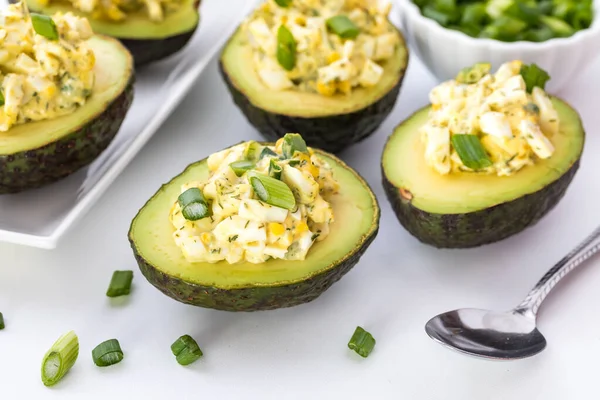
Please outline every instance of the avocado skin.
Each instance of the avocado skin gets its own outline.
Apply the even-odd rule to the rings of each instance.
[[[378,128],[387,117],[395,106],[404,77],[406,66],[400,73],[400,78],[393,88],[377,101],[364,108],[352,113],[312,118],[304,118],[269,112],[253,105],[246,95],[235,87],[226,72],[222,61],[219,61],[219,70],[236,105],[243,113],[249,122],[269,141],[275,141],[289,132],[297,132],[302,135],[308,146],[321,149],[331,153],[338,153],[346,148],[367,138]]]
[[[536,223],[557,205],[566,192],[580,165],[579,158],[560,178],[538,191],[522,197],[479,211],[461,214],[441,214],[429,213],[412,206],[411,202],[401,195],[400,190],[388,180],[382,166],[383,185],[388,199],[399,221],[405,229],[422,242],[440,248],[471,248],[499,241],[520,232]]]
[[[120,42],[130,51],[134,59],[135,66],[138,67],[152,63],[172,55],[180,51],[191,39],[197,28],[197,26],[190,31],[163,39],[147,39],[143,40],[137,39],[123,39],[119,38]]]
[[[41,147],[8,155],[0,155],[0,194],[14,193],[43,186],[62,179],[94,161],[106,148],[116,135],[133,100],[133,84],[135,79],[133,74],[124,91],[97,117],[85,124],[75,128],[72,133],[56,141]]]

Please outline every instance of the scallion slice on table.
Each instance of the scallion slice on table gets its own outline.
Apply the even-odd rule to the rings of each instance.
[[[230,163],[230,167],[236,175],[236,176],[241,177],[245,173],[248,171],[253,169],[256,165],[253,161],[245,160],[240,160],[242,161],[238,161]]]
[[[278,62],[283,68],[289,71],[293,70],[295,66],[296,62],[296,48],[297,44],[295,39],[292,33],[285,25],[281,25],[278,30],[277,39],[277,54],[276,54]]]
[[[355,331],[350,340],[348,344],[348,347],[364,358],[368,357],[374,348],[376,341],[371,334],[363,329],[362,327],[358,326]]]
[[[281,178],[282,171],[282,167],[279,165],[275,159],[271,159],[270,161],[269,168],[268,172],[270,177],[280,180]]]
[[[275,0],[275,3],[279,6],[285,8],[289,7],[289,6],[292,2],[292,0]]]
[[[250,182],[258,198],[268,204],[290,210],[294,210],[296,206],[296,202],[293,193],[287,184],[277,179],[264,175],[256,173],[252,173],[250,176]]]
[[[117,339],[111,339],[101,343],[92,350],[92,357],[95,364],[100,367],[104,367],[113,365],[120,362],[124,358],[123,352]]]
[[[189,188],[178,197],[178,203],[182,211],[182,214],[185,219],[191,221],[195,221],[206,217],[210,215],[210,209],[207,201],[199,188]]]
[[[354,39],[359,35],[360,31],[359,27],[354,24],[347,16],[343,15],[337,15],[326,20],[326,24],[329,29],[338,36],[343,39]]]
[[[172,353],[176,356],[177,362],[181,365],[188,365],[194,362],[203,356],[203,354],[197,343],[191,336],[187,335],[183,335],[174,342],[171,346]]]
[[[79,353],[79,345],[78,338],[73,330],[63,335],[56,341],[45,355],[42,362],[41,373],[42,382],[47,386],[51,386],[55,384],[63,378],[65,374],[69,371],[76,361]]]
[[[534,63],[529,65],[525,64],[521,66],[520,73],[526,85],[526,89],[529,94],[536,86],[544,89],[546,84],[550,79],[549,74],[544,70]]]
[[[464,165],[473,170],[479,170],[491,166],[492,164],[481,142],[477,136],[468,134],[453,134],[451,140],[452,144],[457,153]]]
[[[287,159],[293,157],[296,152],[304,153],[308,153],[308,151],[306,143],[300,134],[293,134],[289,133],[284,136],[283,140],[282,149],[283,156]]]
[[[36,33],[50,40],[58,40],[59,36],[57,28],[53,19],[49,16],[36,13],[31,13],[31,19],[33,27]]]
[[[5,328],[4,317],[3,319],[3,315],[0,311],[0,330],[4,329]]]
[[[130,294],[131,287],[133,276],[133,271],[129,270],[122,271],[116,270],[118,271],[114,271],[108,288],[106,294],[109,297],[116,297]]]

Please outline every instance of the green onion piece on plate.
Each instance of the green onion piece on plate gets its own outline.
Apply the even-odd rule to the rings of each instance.
[[[296,202],[293,193],[287,184],[277,179],[264,175],[256,173],[252,173],[250,176],[250,182],[258,198],[268,204],[290,210],[294,210],[296,206]]]
[[[267,147],[264,147],[260,154],[259,159],[261,160],[266,157],[277,157],[277,153]]]
[[[280,180],[281,178],[282,171],[282,167],[278,164],[276,160],[272,158],[270,161],[269,168],[268,172],[270,177]]]
[[[355,331],[350,340],[348,344],[348,347],[364,358],[368,357],[374,348],[376,341],[371,334],[363,329],[362,327],[358,326]]]
[[[520,73],[526,85],[526,89],[528,93],[531,93],[534,87],[539,87],[544,90],[546,82],[550,80],[550,77],[548,73],[534,63],[530,64],[531,65],[524,64],[521,66]]]
[[[114,271],[106,294],[109,297],[116,297],[130,294],[131,287],[133,276],[133,271],[127,270],[122,271],[116,270],[118,271]]]
[[[176,356],[177,362],[181,365],[188,365],[196,361],[203,356],[203,354],[197,343],[191,336],[187,335],[183,335],[174,342],[171,346],[172,353]]]
[[[478,63],[470,67],[468,67],[461,70],[456,77],[456,81],[460,83],[471,84],[477,83],[481,79],[490,72],[491,68],[491,64],[487,63]]]
[[[256,165],[253,161],[245,160],[240,160],[242,161],[237,161],[230,163],[230,167],[236,175],[236,176],[240,177],[243,175],[248,171],[253,169]]]
[[[52,346],[45,355],[42,362],[41,373],[42,382],[47,386],[52,386],[62,379],[75,363],[78,357],[79,351],[79,345],[78,338],[73,330],[61,336]]]
[[[263,147],[260,143],[257,142],[252,140],[247,143],[243,154],[245,160],[252,161],[258,161]]]
[[[4,319],[2,314],[0,311],[0,330],[4,329],[5,327]]]
[[[276,54],[278,62],[283,68],[289,71],[293,70],[295,66],[296,62],[296,47],[297,43],[293,35],[289,29],[283,25],[281,25],[278,30],[277,39],[277,54]]]
[[[360,31],[359,27],[354,24],[347,16],[343,15],[337,15],[326,20],[326,24],[329,29],[334,33],[343,39],[354,39],[359,35]]]
[[[182,209],[182,214],[186,220],[195,221],[206,217],[210,215],[210,211],[208,203],[199,188],[189,188],[178,197],[178,203]]]
[[[279,6],[285,8],[289,7],[289,6],[292,2],[292,0],[275,0],[275,3]]]
[[[492,163],[489,158],[478,137],[474,135],[466,134],[453,134],[451,140],[452,144],[457,153],[464,165],[473,170],[478,170],[489,167]]]
[[[57,28],[53,19],[49,16],[36,13],[31,13],[31,19],[33,27],[36,33],[50,40],[54,41],[59,39],[59,36]]]
[[[119,343],[117,339],[110,339],[101,343],[92,350],[92,357],[95,364],[100,367],[104,367],[113,365],[118,363],[122,360],[124,356]]]

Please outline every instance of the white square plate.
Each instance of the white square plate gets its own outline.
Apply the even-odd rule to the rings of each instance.
[[[221,47],[243,18],[253,7],[254,1],[238,0],[227,0],[231,7],[219,7],[217,1],[204,1],[200,7],[201,19],[199,27],[191,41],[182,51],[171,58],[146,67],[136,73],[134,101],[118,134],[108,148],[91,165],[60,181],[45,187],[20,193],[0,196],[0,241],[15,243],[50,249],[55,247],[60,239],[94,204],[152,136],[181,101],[214,55]]]

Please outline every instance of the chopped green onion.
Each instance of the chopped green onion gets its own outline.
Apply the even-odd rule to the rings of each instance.
[[[464,9],[460,22],[462,27],[478,27],[482,26],[488,17],[486,10],[485,5],[481,4],[468,4]]]
[[[465,166],[474,170],[478,170],[489,167],[492,163],[489,158],[478,137],[470,134],[453,134],[451,140],[452,144],[458,155]]]
[[[5,103],[5,99],[3,94],[0,90],[0,106],[3,106]]]
[[[550,80],[550,77],[548,73],[534,63],[530,64],[531,65],[524,64],[521,66],[520,73],[526,85],[526,89],[528,93],[531,93],[534,87],[539,87],[544,90],[546,82]]]
[[[434,8],[430,6],[426,6],[421,10],[424,16],[431,19],[435,21],[439,24],[443,26],[447,26],[451,23],[452,19],[449,15],[443,12],[439,11]]]
[[[292,0],[275,0],[275,3],[279,6],[285,8],[289,7],[289,6],[292,2]]]
[[[31,19],[33,27],[36,33],[50,40],[58,40],[59,36],[57,28],[55,23],[51,17],[49,16],[36,13],[31,13]]]
[[[292,158],[296,152],[304,153],[308,154],[306,143],[300,134],[296,134],[286,133],[283,139],[282,151],[284,158]]]
[[[174,342],[171,346],[172,353],[176,356],[177,362],[181,365],[188,365],[196,361],[203,356],[203,354],[197,343],[191,336],[187,335],[183,335]]]
[[[288,161],[288,165],[292,167],[296,167],[300,165],[301,161],[296,159],[292,159]]]
[[[540,110],[538,106],[534,103],[532,102],[530,102],[523,106],[524,111],[528,113],[529,114],[539,115],[540,114]]]
[[[119,271],[118,270],[113,272],[109,287],[106,293],[107,297],[116,297],[130,294],[131,287],[133,276],[133,271],[129,270]]]
[[[575,31],[569,24],[562,20],[554,17],[543,15],[545,16],[540,16],[540,20],[554,32],[557,36],[561,37],[565,37],[573,35]]]
[[[536,6],[525,4],[521,2],[515,2],[508,7],[505,11],[506,15],[508,15],[522,21],[526,22],[527,24],[534,25],[538,24],[541,13],[540,9]]]
[[[70,331],[60,337],[52,346],[45,355],[42,362],[41,373],[42,382],[47,386],[52,386],[62,379],[75,363],[78,357],[79,351],[79,345],[78,338],[74,331]]]
[[[263,147],[260,143],[257,142],[252,140],[252,141],[247,142],[243,155],[244,159],[250,161],[258,161]]]
[[[210,210],[207,201],[200,190],[197,188],[189,188],[178,197],[178,202],[182,210],[182,214],[186,220],[195,221],[206,217],[210,215]]]
[[[536,42],[541,42],[552,39],[554,35],[553,31],[549,28],[545,26],[538,29],[533,29],[525,33],[525,40]]]
[[[113,365],[120,362],[124,356],[119,343],[117,339],[111,339],[101,343],[92,350],[92,357],[95,364],[100,367],[104,367]]]
[[[245,173],[250,170],[254,169],[256,165],[253,161],[245,160],[240,160],[242,161],[238,161],[230,163],[230,167],[238,177],[241,177]]]
[[[277,157],[277,153],[267,147],[264,147],[260,154],[259,160],[260,158],[261,160],[266,157]]]
[[[371,334],[363,329],[362,327],[358,326],[355,331],[350,340],[348,344],[348,347],[364,358],[368,357],[374,348],[376,341]]]
[[[354,24],[347,16],[343,15],[337,15],[326,20],[326,24],[329,29],[338,36],[343,39],[354,39],[359,35],[360,31],[359,27]]]
[[[460,83],[472,84],[477,82],[490,72],[491,68],[491,64],[487,63],[478,63],[470,67],[468,67],[461,70],[456,77],[456,81]]]
[[[2,314],[0,311],[0,330],[4,329],[5,327],[4,319]]]
[[[296,202],[293,193],[287,184],[277,179],[264,175],[252,172],[251,171],[250,182],[258,198],[268,204],[290,210],[294,210],[296,206]]]
[[[277,54],[276,54],[278,62],[283,68],[289,71],[293,70],[295,66],[296,62],[296,47],[297,43],[293,35],[289,29],[283,25],[281,25],[278,30],[277,39]]]
[[[270,177],[280,180],[281,178],[282,171],[282,167],[278,164],[276,160],[272,158],[270,161],[269,168],[268,172]]]

